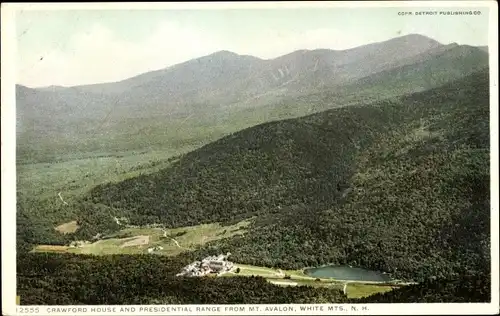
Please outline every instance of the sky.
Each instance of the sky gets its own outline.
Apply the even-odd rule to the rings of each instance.
[[[479,46],[488,44],[488,8],[469,8],[465,10],[481,10],[481,15],[450,16],[436,15],[415,15],[416,11],[425,11],[424,8],[312,8],[280,9],[168,10],[60,10],[40,11],[30,10],[18,11],[16,15],[17,57],[17,83],[32,87],[56,85],[67,86],[118,81],[149,71],[160,69],[221,50],[225,50],[267,59],[277,57],[299,49],[327,48],[340,50],[414,33],[425,35],[445,44],[455,43]],[[432,8],[431,11],[449,11],[450,8]],[[402,11],[413,12],[411,16],[397,14]]]

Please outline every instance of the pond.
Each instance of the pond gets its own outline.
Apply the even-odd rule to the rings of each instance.
[[[309,276],[316,278],[332,278],[340,280],[360,281],[379,282],[387,282],[392,280],[389,275],[374,271],[361,268],[346,266],[332,265],[315,268],[309,268],[304,270],[304,273]]]

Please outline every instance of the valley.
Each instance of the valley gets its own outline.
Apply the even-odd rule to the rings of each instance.
[[[251,221],[244,221],[228,226],[221,226],[217,224],[200,225],[191,227],[182,227],[171,229],[140,227],[123,229],[113,234],[101,237],[99,241],[80,241],[67,246],[36,245],[31,253],[53,253],[88,254],[101,256],[123,254],[135,255],[140,254],[145,254],[167,256],[175,256],[187,251],[193,251],[208,242],[244,234]],[[317,278],[309,276],[302,270],[283,270],[236,263],[231,271],[220,275],[219,277],[233,277],[237,276],[256,277],[262,277],[272,284],[283,286],[308,286],[341,289],[347,293],[350,298],[364,297],[377,293],[389,291],[408,284],[396,281],[386,282],[378,282],[354,280],[338,280],[331,278]],[[143,240],[145,236],[147,243],[135,243],[136,240]],[[152,252],[147,251],[150,249],[159,249]]]

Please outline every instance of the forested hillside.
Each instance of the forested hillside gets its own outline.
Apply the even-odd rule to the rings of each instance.
[[[488,71],[483,71],[439,88],[367,106],[354,106],[332,110],[302,118],[268,123],[241,131],[187,154],[172,166],[157,173],[100,186],[92,190],[86,202],[92,205],[102,205],[127,215],[134,223],[161,222],[171,227],[218,221],[229,222],[254,216],[258,218],[247,235],[216,242],[199,251],[231,251],[236,261],[258,265],[299,268],[329,263],[350,264],[388,272],[394,277],[419,281],[429,278],[455,278],[480,272],[489,274],[490,257],[489,232],[489,96]]]
[[[337,289],[306,287],[282,287],[271,284],[261,277],[201,278],[181,278],[174,275],[194,257],[183,256],[170,259],[162,256],[140,255],[120,255],[100,257],[63,254],[27,254],[18,258],[18,287],[17,292],[21,297],[21,305],[73,305],[84,304],[88,305],[153,304],[256,304],[313,303],[344,302],[348,299]]]
[[[426,280],[419,284],[406,286],[386,293],[372,295],[372,296],[355,301],[361,303],[440,303],[444,302],[451,303],[476,303],[480,302],[485,303],[491,301],[491,276],[481,274],[462,276],[461,278],[453,279]]]
[[[490,302],[490,281],[487,276],[482,275],[453,280],[429,280],[417,285],[406,286],[384,294],[378,294],[360,299],[349,299],[337,289],[307,286],[296,287],[292,286],[282,287],[271,284],[261,277],[199,278],[180,278],[174,276],[182,266],[195,258],[187,254],[172,258],[150,255],[138,255],[90,256],[63,254],[42,254],[38,253],[19,256],[17,267],[17,293],[21,298],[21,305],[55,305],[104,304],[108,305],[135,304],[269,304],[292,303],[396,303],[467,302]]]

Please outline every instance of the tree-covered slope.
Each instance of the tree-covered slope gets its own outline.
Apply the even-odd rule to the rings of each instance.
[[[436,87],[469,74],[486,69],[488,66],[488,53],[476,47],[452,44],[443,47],[439,47],[428,52],[425,52],[412,58],[413,63],[396,60],[394,67],[366,77],[359,80],[358,84],[374,91],[384,89],[388,86],[398,89],[418,88],[425,90]],[[403,64],[396,68],[398,62]]]
[[[430,277],[455,277],[489,270],[490,259],[489,232],[490,215],[489,196],[489,152],[488,95],[487,74],[482,74],[440,89],[402,99],[399,103],[375,108],[392,117],[391,124],[396,125],[384,133],[379,133],[369,145],[359,150],[351,161],[354,171],[347,182],[343,200],[327,207],[310,204],[297,205],[284,211],[278,216],[263,218],[245,238],[229,240],[222,246],[231,250],[239,260],[256,264],[277,265],[295,268],[330,263],[358,265],[392,273],[394,277],[420,280]]]
[[[267,123],[231,135],[188,154],[171,167],[153,175],[145,175],[122,182],[99,186],[88,196],[88,202],[103,204],[126,214],[135,222],[159,221],[169,226],[182,226],[215,221],[229,221],[258,216],[250,232],[244,236],[214,243],[208,246],[233,253],[235,260],[253,264],[294,268],[329,263],[345,263],[386,271],[398,278],[421,280],[431,277],[449,277],[489,270],[489,96],[488,71],[483,71],[439,88],[368,106],[355,106],[332,110],[297,119]]]
[[[491,277],[480,273],[479,275],[470,275],[455,279],[449,279],[427,280],[419,284],[411,285],[399,288],[385,293],[375,294],[371,296],[357,300],[356,303],[440,303],[444,302],[449,303],[485,303],[491,301]]]
[[[346,111],[339,111],[329,114],[337,117],[336,126],[328,128],[329,121],[311,123],[306,120],[294,120],[269,123],[231,135],[186,155],[173,167],[156,174],[138,177],[120,183],[101,186],[91,192],[92,202],[106,204],[113,207],[128,210],[141,217],[150,216],[171,226],[183,226],[203,222],[224,221],[236,217],[248,217],[259,214],[280,213],[280,208],[301,203],[331,203],[337,200],[341,193],[337,188],[342,185],[343,177],[350,172],[351,164],[350,158],[354,157],[356,148],[351,139],[356,134],[363,134],[354,121],[360,122],[363,116],[377,115],[375,110],[352,115]]]
[[[377,294],[359,299],[348,299],[341,293],[339,288],[330,288],[306,286],[288,286],[284,287],[273,285],[261,277],[183,278],[174,276],[182,267],[195,257],[187,255],[181,255],[173,258],[151,255],[126,255],[98,256],[36,253],[19,256],[17,266],[17,295],[21,295],[21,305],[51,305],[148,304],[275,304],[298,303],[384,303],[489,302],[491,282],[486,275],[467,276],[456,280],[428,280],[419,284],[402,287],[383,294]]]
[[[21,305],[84,305],[160,304],[267,304],[344,302],[348,298],[338,289],[311,287],[284,287],[271,284],[261,277],[182,278],[174,276],[194,258],[185,256],[170,258],[152,255],[128,255],[96,256],[61,254],[26,254],[17,259],[18,283],[17,293],[21,298]]]

